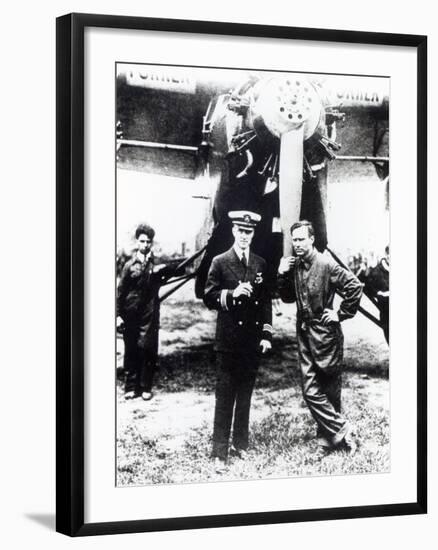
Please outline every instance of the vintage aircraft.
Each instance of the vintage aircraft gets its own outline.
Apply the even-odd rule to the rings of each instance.
[[[122,147],[141,148],[181,155],[174,163],[184,172],[187,153],[195,160],[192,174],[199,182],[199,196],[211,202],[208,216],[198,237],[198,251],[183,263],[183,267],[195,261],[197,267],[195,289],[197,297],[202,297],[208,269],[213,257],[230,246],[231,232],[227,214],[230,209],[246,209],[260,213],[263,219],[253,242],[255,251],[267,259],[272,271],[271,278],[273,282],[280,257],[291,253],[290,225],[300,219],[310,219],[316,228],[316,245],[319,250],[327,249],[342,263],[330,246],[330,229],[327,225],[327,167],[329,162],[338,163],[346,162],[369,163],[385,186],[389,178],[388,114],[389,102],[385,83],[381,87],[378,79],[358,81],[348,77],[294,73],[246,73],[240,83],[233,82],[228,70],[220,81],[196,80],[196,70],[176,68],[159,69],[146,66],[126,66],[119,69],[119,122],[117,140],[118,150]],[[147,92],[154,112],[140,139],[122,133],[125,112],[133,107],[130,87]],[[168,142],[178,136],[192,135],[190,142],[175,144]],[[340,141],[347,144],[347,154],[340,155]],[[185,283],[188,279],[180,276],[174,289]],[[378,324],[373,315],[363,309],[363,314]],[[176,136],[168,128],[173,120]],[[205,110],[200,121],[199,111],[203,106]],[[196,129],[200,140],[196,144]],[[162,111],[156,111],[155,102]]]

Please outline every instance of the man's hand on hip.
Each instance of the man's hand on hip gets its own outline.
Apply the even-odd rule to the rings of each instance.
[[[334,322],[334,323],[338,323],[340,322],[338,314],[338,312],[333,310],[333,309],[326,308],[323,313],[321,317],[321,321],[323,325],[327,325]]]

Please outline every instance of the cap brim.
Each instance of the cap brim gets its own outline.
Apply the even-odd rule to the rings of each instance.
[[[255,223],[251,223],[236,221],[232,220],[233,225],[235,225],[247,228],[253,229],[255,228],[257,224]]]

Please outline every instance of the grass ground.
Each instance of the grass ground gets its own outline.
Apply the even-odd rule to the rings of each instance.
[[[117,427],[117,481],[119,486],[165,483],[179,483],[317,475],[334,475],[385,472],[390,469],[389,440],[389,408],[388,349],[380,331],[360,316],[344,324],[345,342],[345,368],[343,378],[343,410],[356,429],[359,446],[353,457],[342,450],[324,457],[319,456],[315,440],[315,424],[302,398],[296,353],[294,321],[295,313],[294,306],[282,306],[283,314],[275,319],[275,336],[273,352],[262,362],[252,400],[250,426],[250,448],[247,460],[231,459],[225,473],[217,474],[210,458],[212,421],[213,417],[215,374],[213,344],[215,313],[207,310],[199,301],[167,302],[163,303],[160,336],[160,367],[156,377],[153,401],[145,402],[140,399],[124,402],[121,377],[118,383]]]

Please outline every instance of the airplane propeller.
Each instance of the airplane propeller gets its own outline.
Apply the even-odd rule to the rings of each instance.
[[[285,133],[281,136],[280,145],[280,182],[279,191],[280,213],[281,226],[283,235],[283,255],[288,256],[292,254],[292,241],[290,229],[293,224],[299,220],[301,207],[303,163],[303,126]]]
[[[283,255],[289,255],[293,252],[290,231],[291,225],[300,219],[302,196],[304,148],[304,141],[313,135],[325,113],[322,103],[314,87],[302,75],[289,75],[285,76],[276,76],[259,82],[254,94],[252,108],[254,128],[259,132],[265,128],[274,136],[280,139],[279,168],[279,192],[280,220],[283,236]]]

